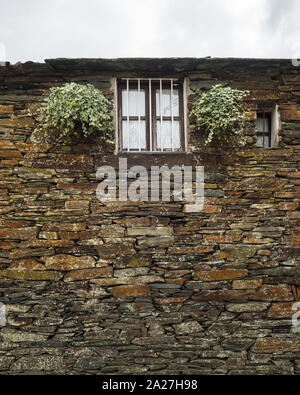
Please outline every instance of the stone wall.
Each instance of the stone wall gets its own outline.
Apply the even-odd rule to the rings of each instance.
[[[176,60],[52,60],[43,65],[30,63],[0,68],[0,156],[1,162],[0,201],[0,300],[6,307],[8,323],[0,328],[0,372],[6,374],[30,373],[101,374],[300,374],[300,328],[292,325],[292,304],[300,299],[300,213],[298,204],[300,193],[300,72],[287,61],[231,60],[222,59]],[[69,81],[90,82],[112,98],[111,76],[128,72],[138,74],[139,70],[144,73],[189,74],[191,86],[208,87],[217,81],[252,91],[249,101],[249,137],[254,135],[253,125],[257,100],[275,100],[279,101],[282,123],[280,144],[277,149],[249,148],[233,152],[214,152],[202,147],[191,124],[189,140],[193,153],[184,155],[129,155],[129,166],[138,163],[149,167],[155,164],[200,164],[205,166],[205,207],[200,213],[188,213],[181,202],[112,202],[104,204],[97,200],[95,191],[99,181],[95,176],[97,167],[104,164],[116,165],[119,159],[112,146],[99,146],[88,141],[70,146],[56,148],[44,143],[34,143],[31,137],[36,121],[36,109],[44,101],[50,87]],[[188,99],[190,107],[194,97],[191,93]]]

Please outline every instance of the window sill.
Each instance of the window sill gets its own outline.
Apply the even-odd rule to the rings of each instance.
[[[255,148],[262,149],[266,149],[271,150],[272,149],[276,149],[281,148],[276,146],[270,147],[260,147],[256,146]]]
[[[132,154],[153,155],[169,155],[188,154],[188,152],[186,151],[172,151],[174,152],[168,151],[163,151],[165,152],[157,151],[119,151],[115,153],[121,155],[127,154],[132,155]]]

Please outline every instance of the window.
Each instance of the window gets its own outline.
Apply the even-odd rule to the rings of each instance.
[[[272,147],[276,146],[278,141],[279,119],[278,105],[274,105],[272,106],[261,106],[260,110],[257,113],[256,125],[257,133],[257,147]]]
[[[147,79],[128,78],[117,80],[118,140],[118,147],[119,151],[147,152],[172,152],[185,150],[185,132],[184,111],[183,82],[177,79]]]
[[[271,145],[271,112],[264,111],[257,113],[256,125],[257,133],[257,146],[260,147],[270,147]]]

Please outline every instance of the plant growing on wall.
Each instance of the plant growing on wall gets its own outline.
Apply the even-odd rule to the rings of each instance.
[[[45,137],[52,140],[68,142],[77,137],[87,137],[96,133],[108,142],[112,128],[112,123],[109,109],[110,103],[108,99],[97,89],[90,84],[84,85],[77,84],[73,83],[67,83],[60,87],[51,88],[47,106],[42,112],[41,123],[36,131],[44,134]]]
[[[244,120],[245,110],[243,98],[250,93],[247,91],[242,91],[217,84],[207,91],[202,91],[199,89],[193,89],[199,96],[196,100],[190,114],[190,116],[194,118],[197,130],[202,131],[205,139],[204,144],[208,145],[212,143],[233,143],[239,145],[244,145],[246,141],[244,134]]]

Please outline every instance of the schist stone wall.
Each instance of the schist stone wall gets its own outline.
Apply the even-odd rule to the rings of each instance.
[[[0,67],[0,157],[1,161],[0,202],[0,301],[6,309],[6,325],[0,327],[0,371],[4,374],[35,373],[52,374],[300,374],[300,327],[292,326],[293,304],[300,300],[300,212],[298,203],[300,195],[300,70],[287,60],[209,59],[124,59],[114,60],[92,59],[57,59],[41,64],[29,63]],[[38,108],[48,95],[49,88],[70,81],[92,84],[113,99],[113,76],[188,76],[190,86],[208,88],[217,82],[252,91],[249,99],[248,148],[222,153],[202,147],[192,124],[189,128],[189,145],[192,153],[172,155],[128,155],[128,167],[134,164],[201,165],[205,166],[205,204],[202,212],[188,213],[182,202],[111,202],[103,205],[96,197],[96,169],[103,164],[117,166],[119,158],[114,152],[114,145],[100,146],[87,140],[70,146],[53,147],[45,143],[35,143],[32,138]],[[271,149],[256,148],[254,134],[255,114],[260,101],[273,100],[279,104],[281,124],[279,147]],[[187,102],[190,109],[194,96],[190,91]]]

